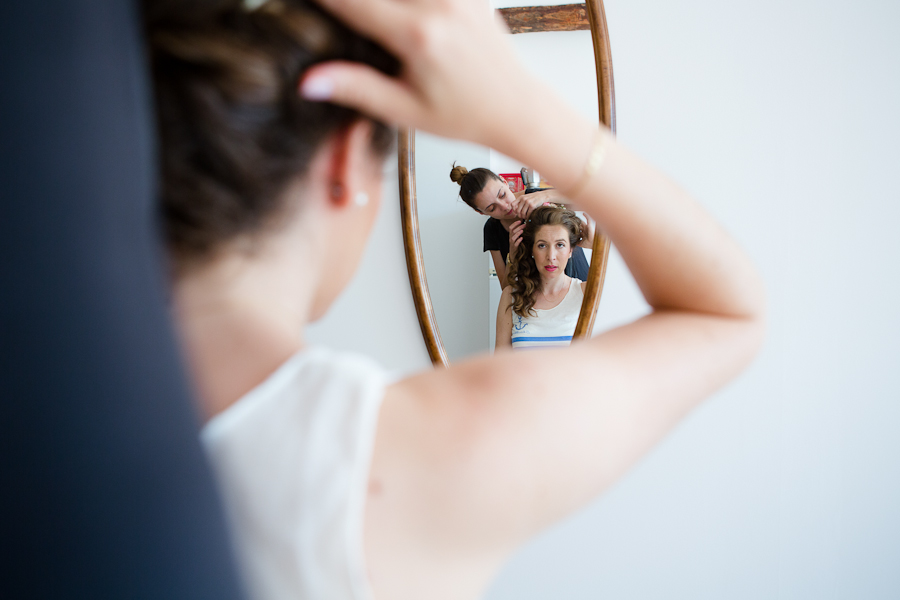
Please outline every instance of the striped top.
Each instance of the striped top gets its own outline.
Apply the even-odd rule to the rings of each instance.
[[[573,278],[570,282],[569,290],[563,299],[556,307],[549,309],[534,309],[536,316],[523,317],[513,312],[512,335],[512,345],[513,349],[564,346],[568,346],[571,342],[578,319],[583,298],[581,282]]]

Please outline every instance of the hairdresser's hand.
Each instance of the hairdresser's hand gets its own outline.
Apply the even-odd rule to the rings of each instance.
[[[548,188],[540,191],[531,193],[526,196],[530,200],[535,203],[535,207],[550,204],[555,204],[567,206],[571,204],[571,201],[560,193],[556,188]]]
[[[521,242],[522,236],[524,229],[524,221],[517,221],[509,228],[509,243],[510,253],[512,255]]]
[[[521,135],[521,119],[537,113],[541,101],[528,96],[524,99],[509,82],[523,80],[527,73],[516,56],[503,24],[485,0],[316,0],[325,8],[365,35],[380,43],[399,58],[403,65],[400,78],[390,78],[371,68],[347,62],[324,63],[310,69],[300,83],[300,93],[309,100],[326,100],[352,107],[387,122],[427,130],[437,134],[467,139],[481,143],[509,142]]]
[[[527,219],[535,208],[542,205],[546,201],[539,198],[540,193],[532,193],[530,194],[523,194],[517,197],[512,204],[512,208],[516,215],[521,219]]]
[[[528,218],[534,209],[551,203],[556,204],[562,204],[569,201],[554,188],[547,188],[549,189],[522,195],[516,198],[513,208],[519,218],[525,219]]]

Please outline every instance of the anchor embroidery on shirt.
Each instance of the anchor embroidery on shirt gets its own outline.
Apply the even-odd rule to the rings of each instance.
[[[527,327],[527,321],[526,323],[521,315],[515,314],[514,317],[514,322],[513,326],[515,331],[520,331]]]

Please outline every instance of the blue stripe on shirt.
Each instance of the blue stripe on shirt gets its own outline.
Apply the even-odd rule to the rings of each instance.
[[[512,342],[534,342],[557,341],[571,341],[573,336],[549,336],[547,337],[512,337]]]

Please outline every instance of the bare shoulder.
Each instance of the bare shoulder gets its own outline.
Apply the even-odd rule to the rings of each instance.
[[[476,556],[484,556],[485,569],[497,565],[508,552],[546,526],[588,502],[618,478],[694,406],[748,362],[760,342],[759,324],[747,319],[698,317],[673,311],[659,311],[635,322],[566,348],[495,353],[418,374],[389,386],[380,417],[370,476],[379,495],[369,497],[366,510],[366,534],[369,551],[389,546],[400,564],[412,558],[440,571],[451,555],[472,566]],[[593,377],[565,377],[567,373],[591,373]]]

